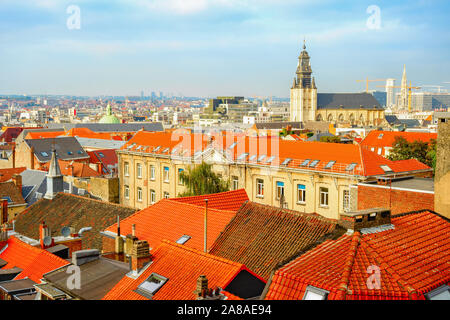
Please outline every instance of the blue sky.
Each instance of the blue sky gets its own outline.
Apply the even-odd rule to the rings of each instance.
[[[395,78],[400,81],[403,67],[406,63],[408,78],[416,85],[441,85],[450,79],[450,63],[449,59],[450,39],[449,24],[450,0],[411,0],[405,1],[353,0],[91,0],[0,0],[0,93],[99,95],[140,95],[141,90],[180,93],[191,96],[239,95],[288,97],[302,42],[305,36],[319,92],[354,92],[364,90],[364,85],[355,81],[368,77],[372,79]],[[76,5],[80,8],[81,26],[80,30],[68,30],[66,23],[70,15],[66,11],[69,5]],[[380,29],[368,28],[367,21],[371,15],[366,9],[373,4],[380,8]]]

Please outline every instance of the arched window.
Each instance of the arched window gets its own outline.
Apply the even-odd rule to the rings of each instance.
[[[332,122],[333,121],[333,117],[331,113],[329,116],[328,114],[327,120],[328,122]]]
[[[317,121],[323,121],[322,115],[320,114],[318,114],[316,118]]]
[[[344,116],[341,112],[341,114],[339,114],[338,119],[339,122],[344,122]]]

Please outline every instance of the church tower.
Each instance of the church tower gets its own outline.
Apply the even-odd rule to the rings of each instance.
[[[408,89],[406,73],[406,67],[404,64],[404,67],[401,85],[401,91],[399,104],[399,108],[402,109],[406,109],[408,106]]]
[[[50,163],[48,174],[46,175],[47,189],[46,193],[44,198],[52,200],[59,192],[63,192],[63,178],[56,155],[56,151],[53,147],[52,153],[52,157]]]
[[[303,50],[300,54],[296,73],[296,77],[291,88],[290,97],[290,120],[296,122],[315,121],[317,105],[317,89],[314,78],[311,76],[312,72],[309,55],[306,49],[305,41],[303,45]]]

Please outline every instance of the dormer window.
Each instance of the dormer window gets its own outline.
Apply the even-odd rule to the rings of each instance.
[[[136,293],[141,294],[141,295],[151,299],[152,297],[168,280],[167,278],[160,275],[156,273],[152,273],[145,281],[140,284],[136,290]]]
[[[326,300],[329,293],[330,292],[319,288],[317,288],[312,286],[308,286],[305,291],[305,293],[303,297],[303,300]]]

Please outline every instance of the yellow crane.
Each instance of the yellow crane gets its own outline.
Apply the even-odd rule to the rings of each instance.
[[[389,79],[376,79],[372,80],[367,78],[364,80],[356,80],[356,82],[366,82],[366,93],[369,93],[369,82],[375,82],[386,81]]]
[[[406,87],[408,90],[408,110],[410,114],[412,111],[411,101],[412,99],[412,92],[413,88],[415,90],[422,89],[422,87],[418,87],[412,86],[412,82],[410,80],[410,85]],[[402,88],[402,86],[387,86],[390,88]],[[379,87],[386,87],[384,86],[376,86]]]

